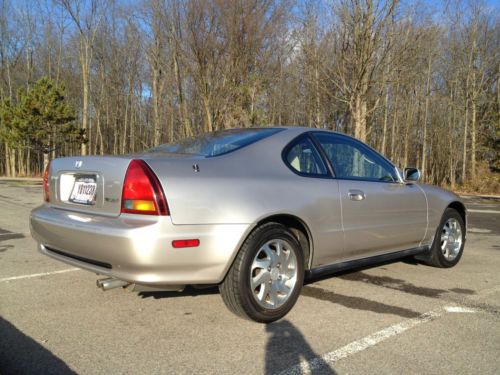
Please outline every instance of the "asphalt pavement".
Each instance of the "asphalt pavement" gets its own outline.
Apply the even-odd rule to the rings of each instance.
[[[203,290],[188,289],[181,293],[132,293],[119,289],[103,292],[95,287],[96,275],[66,265],[39,254],[29,232],[28,218],[30,210],[40,204],[42,198],[41,187],[37,181],[0,181],[0,374],[65,373],[94,374],[134,373],[149,374],[298,374],[303,373],[326,374],[499,374],[500,367],[500,199],[468,197],[464,198],[469,210],[469,232],[463,258],[453,269],[437,269],[420,264],[409,259],[339,274],[308,282],[294,309],[283,319],[268,326],[238,319],[226,309],[215,287]]]

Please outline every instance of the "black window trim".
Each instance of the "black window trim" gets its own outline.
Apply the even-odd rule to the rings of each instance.
[[[291,140],[284,148],[281,155],[284,163],[293,173],[301,177],[311,178],[330,179],[334,178],[331,166],[329,162],[325,160],[324,151],[320,148],[318,148],[318,145],[315,139],[311,136],[310,132],[306,132],[300,134]],[[326,170],[327,174],[321,174],[301,173],[291,166],[286,157],[291,148],[304,139],[309,139],[311,142],[313,147],[318,154]]]
[[[327,164],[332,173],[333,178],[338,180],[357,181],[367,182],[399,184],[401,183],[399,174],[398,174],[396,166],[388,159],[377,151],[368,145],[354,138],[347,135],[333,132],[321,131],[312,131],[308,132],[314,143],[317,148],[319,148],[322,157]],[[346,140],[360,145],[362,149],[366,149],[374,153],[378,156],[385,162],[394,170],[394,174],[396,174],[397,180],[393,181],[373,180],[375,179],[361,178],[363,177],[358,178],[338,177],[336,173],[333,165],[326,154],[326,153],[318,139],[316,138],[316,134],[326,134],[335,137],[342,138]]]

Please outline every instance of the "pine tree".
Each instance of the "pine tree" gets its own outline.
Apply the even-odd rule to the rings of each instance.
[[[7,176],[16,177],[16,154],[15,150],[19,147],[22,142],[22,136],[19,132],[16,126],[16,107],[9,98],[6,98],[0,102],[0,143],[2,144],[5,151],[5,171]]]
[[[23,89],[18,94],[18,103],[14,110],[14,115],[11,123],[16,135],[12,137],[18,145],[20,141],[32,148],[38,151],[42,151],[44,155],[44,167],[48,162],[51,151],[61,148],[67,142],[80,144],[85,141],[84,132],[76,126],[74,110],[67,101],[65,97],[65,90],[63,85],[56,86],[49,78],[44,77],[38,81],[27,91]]]

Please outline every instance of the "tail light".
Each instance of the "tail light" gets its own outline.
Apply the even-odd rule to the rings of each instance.
[[[44,201],[46,202],[50,202],[50,198],[49,181],[49,176],[50,164],[50,160],[46,167],[43,176],[43,191]]]
[[[164,216],[169,215],[167,204],[160,184],[157,178],[146,163],[142,160],[132,160],[128,167],[125,178],[122,195],[121,213],[127,213],[153,215],[160,215]]]

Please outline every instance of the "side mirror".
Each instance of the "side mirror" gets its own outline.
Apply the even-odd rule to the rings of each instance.
[[[421,173],[419,169],[417,168],[405,168],[404,171],[404,177],[405,181],[416,181],[420,180],[421,176]]]

